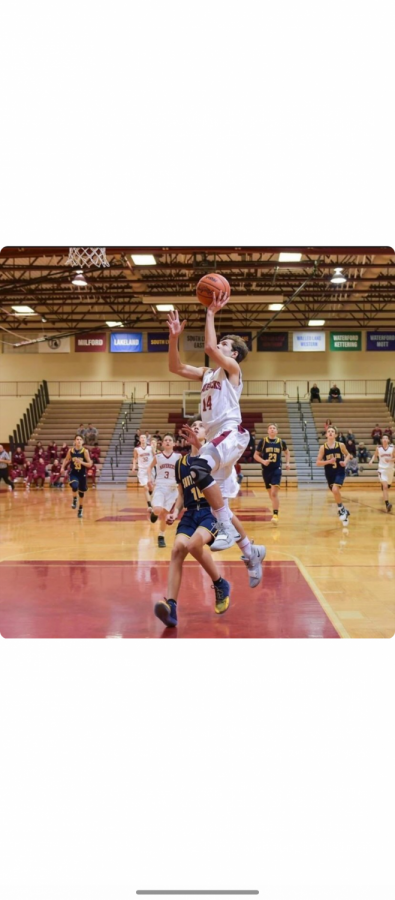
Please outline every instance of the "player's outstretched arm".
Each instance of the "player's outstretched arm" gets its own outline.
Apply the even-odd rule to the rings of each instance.
[[[213,293],[213,300],[211,304],[207,309],[205,331],[205,351],[208,356],[215,361],[217,365],[224,369],[229,375],[237,375],[241,372],[239,365],[235,359],[227,356],[218,348],[218,344],[214,321],[215,314],[223,309],[229,300],[229,295],[225,292],[221,292],[217,299]]]
[[[178,343],[178,339],[184,330],[186,323],[186,319],[180,324],[178,312],[179,311],[175,310],[169,313],[167,320],[169,328],[169,371],[174,374],[177,374],[190,380],[194,380],[198,381],[202,380],[206,367],[195,367],[182,363],[179,354]]]

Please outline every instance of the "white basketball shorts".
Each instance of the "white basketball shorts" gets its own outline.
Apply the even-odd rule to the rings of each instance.
[[[217,460],[216,465],[212,468],[212,473],[220,487],[226,479],[231,476],[233,467],[242,455],[247,447],[250,439],[250,436],[248,431],[239,426],[237,430],[224,430],[201,448],[199,455],[205,457],[206,454]]]
[[[147,486],[148,482],[148,471],[145,469],[138,469],[137,474],[138,481],[141,486]]]
[[[152,508],[161,508],[166,509],[169,513],[178,497],[178,487],[177,486],[170,488],[171,489],[158,486],[155,486],[151,501]]]
[[[386,467],[378,470],[378,476],[381,482],[385,482],[390,486],[392,483],[394,475],[394,466],[386,466]]]

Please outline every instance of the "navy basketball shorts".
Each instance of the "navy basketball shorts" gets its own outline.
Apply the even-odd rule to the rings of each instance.
[[[187,510],[182,517],[178,525],[176,534],[184,534],[190,537],[194,535],[198,527],[204,528],[209,531],[213,540],[216,536],[218,531],[218,524],[210,509],[205,507],[205,508],[193,510]]]
[[[341,470],[334,471],[334,475],[325,473],[328,484],[329,489],[332,490],[333,484],[341,486],[343,485],[345,478],[345,467]]]
[[[84,473],[70,472],[69,481],[71,487],[73,491],[86,492],[87,490],[87,477],[85,471]]]
[[[281,485],[281,479],[282,471],[281,467],[277,467],[271,471],[269,467],[262,468],[262,474],[265,485],[268,490],[272,486]]]

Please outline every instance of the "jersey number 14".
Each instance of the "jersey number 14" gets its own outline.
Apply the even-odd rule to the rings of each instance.
[[[209,397],[203,399],[203,412],[205,412],[212,409],[212,401],[211,396],[207,396]]]

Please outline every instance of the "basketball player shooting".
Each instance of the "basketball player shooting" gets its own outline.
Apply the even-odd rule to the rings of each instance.
[[[169,333],[169,371],[191,380],[201,382],[201,416],[206,432],[207,442],[195,457],[190,460],[191,474],[197,486],[209,503],[224,539],[223,550],[233,546],[238,535],[232,524],[230,510],[224,501],[220,488],[212,475],[221,470],[222,477],[226,478],[231,474],[233,466],[249,444],[249,432],[241,426],[240,398],[242,390],[242,380],[240,364],[247,356],[248,349],[244,341],[237,335],[227,335],[218,343],[214,323],[215,315],[223,309],[229,300],[229,294],[220,291],[207,309],[205,331],[205,353],[216,363],[216,368],[196,367],[182,363],[179,356],[178,339],[185,327],[186,320],[180,323],[177,310],[168,314]]]

